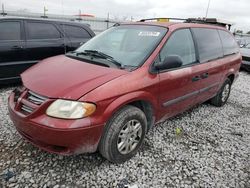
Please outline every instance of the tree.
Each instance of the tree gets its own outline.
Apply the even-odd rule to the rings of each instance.
[[[249,31],[245,34],[250,34],[250,31]]]

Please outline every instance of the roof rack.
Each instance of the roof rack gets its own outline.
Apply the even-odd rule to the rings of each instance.
[[[207,24],[211,24],[219,26],[228,28],[228,30],[230,30],[232,25],[235,23],[224,20],[215,18],[189,18],[184,22],[188,23],[192,23]]]
[[[141,19],[139,22],[154,21],[162,21],[160,20],[164,21],[165,19],[165,22],[169,22],[171,20],[180,21],[184,21],[187,19],[179,18],[171,18],[159,17],[157,18],[153,18]]]
[[[176,21],[183,21],[185,23],[193,23],[206,24],[210,24],[219,26],[227,28],[229,31],[231,28],[231,27],[234,23],[227,21],[215,18],[186,18],[188,19],[180,18],[168,18],[161,17],[157,18],[152,18],[142,19],[138,22],[154,21],[165,22],[170,22],[171,20]]]

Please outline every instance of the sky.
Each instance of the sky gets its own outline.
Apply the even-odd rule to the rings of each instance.
[[[4,4],[6,10],[13,10],[34,12],[41,13],[43,12],[43,7],[46,6],[49,14],[54,14],[77,15],[81,9],[81,13],[92,14],[98,17],[107,17],[108,12],[111,18],[131,20],[131,16],[134,21],[142,18],[159,17],[177,17],[181,18],[198,17],[205,17],[209,0],[122,0],[124,1],[118,0],[0,0],[0,4]],[[208,17],[214,17],[227,20],[236,23],[233,29],[236,28],[242,30],[245,32],[250,31],[250,0],[210,0],[210,4],[207,18]]]

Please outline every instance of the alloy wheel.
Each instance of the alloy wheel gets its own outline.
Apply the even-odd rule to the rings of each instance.
[[[126,123],[121,130],[118,136],[117,145],[118,150],[121,154],[125,155],[131,152],[136,148],[140,141],[142,137],[142,127],[141,123],[137,120],[133,119],[135,120],[131,120]]]

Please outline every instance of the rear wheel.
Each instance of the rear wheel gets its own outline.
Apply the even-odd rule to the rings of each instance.
[[[211,104],[216,105],[214,106],[220,107],[224,105],[227,101],[230,95],[232,82],[231,81],[231,80],[227,78],[223,85],[222,86],[219,92],[218,92],[216,96],[211,99]]]
[[[100,142],[99,149],[100,153],[106,158],[110,161],[116,163],[121,163],[129,159],[134,156],[140,147],[144,139],[146,132],[147,123],[145,114],[138,108],[133,106],[126,106],[118,111],[110,120],[105,127],[103,135]]]

